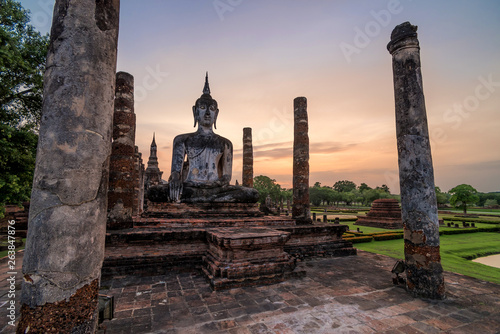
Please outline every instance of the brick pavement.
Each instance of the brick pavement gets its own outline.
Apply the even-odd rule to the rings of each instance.
[[[116,300],[115,319],[104,322],[99,333],[280,333],[500,333],[500,286],[457,274],[445,272],[448,299],[441,301],[423,300],[412,298],[401,287],[393,286],[390,272],[395,260],[385,256],[358,251],[358,256],[313,259],[300,263],[296,270],[305,270],[308,276],[301,278],[294,278],[282,283],[266,286],[242,288],[213,292],[201,273],[171,273],[166,275],[150,277],[124,277],[102,282],[101,293],[114,295]],[[14,331],[6,326],[6,311],[3,305],[0,311],[0,326],[6,334]],[[5,272],[5,263],[0,263],[1,273]],[[3,293],[4,276],[0,284]],[[3,295],[0,304],[5,300]]]

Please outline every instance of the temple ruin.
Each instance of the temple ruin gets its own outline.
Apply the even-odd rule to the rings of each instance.
[[[297,260],[313,256],[336,256],[357,254],[352,244],[342,238],[346,225],[311,222],[309,206],[309,150],[307,101],[304,96],[294,99],[293,198],[292,217],[262,215],[256,203],[256,193],[250,181],[251,164],[248,131],[245,136],[245,180],[242,186],[231,184],[232,144],[229,140],[213,133],[219,111],[216,101],[212,99],[207,77],[200,97],[192,108],[198,132],[176,136],[169,183],[162,183],[156,155],[157,150],[154,135],[147,170],[135,145],[135,116],[133,108],[133,77],[127,73],[116,73],[119,0],[105,2],[85,0],[74,2],[56,0],[45,77],[43,110],[29,218],[29,226],[23,268],[22,308],[17,332],[93,333],[96,327],[99,284],[101,277],[120,275],[156,275],[175,270],[201,270],[214,290],[284,281],[293,274]],[[398,145],[405,244],[407,288],[416,297],[444,298],[444,285],[439,254],[439,239],[432,164],[422,88],[418,42],[415,28],[407,22],[394,30],[388,47],[393,59]],[[72,51],[79,44],[79,52]]]
[[[106,235],[106,252],[102,271],[103,279],[121,275],[150,275],[163,274],[171,270],[202,270],[214,290],[284,281],[293,273],[296,259],[319,255],[324,256],[356,255],[351,243],[343,240],[342,235],[347,229],[347,225],[338,225],[307,222],[308,208],[308,160],[307,113],[303,98],[295,99],[301,103],[295,113],[301,116],[296,118],[299,155],[294,158],[301,167],[299,178],[304,186],[299,199],[303,219],[284,216],[265,216],[259,209],[255,190],[251,186],[248,176],[244,177],[244,185],[231,185],[232,142],[214,133],[213,128],[219,113],[218,104],[212,97],[207,75],[202,95],[195,103],[193,110],[197,132],[181,135],[174,138],[171,175],[167,183],[151,179],[146,169],[147,199],[144,213],[133,217],[133,226],[108,231]],[[243,137],[244,153],[244,171],[253,171],[250,128],[245,128]],[[156,156],[156,145],[153,138],[148,169],[160,177]]]
[[[403,225],[401,215],[401,209],[399,203],[396,199],[378,199],[373,201],[372,205],[369,212],[364,216],[357,216],[357,220],[355,224],[356,225],[375,227],[389,229],[403,229]]]

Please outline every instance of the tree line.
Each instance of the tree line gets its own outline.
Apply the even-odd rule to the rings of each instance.
[[[310,189],[310,198],[311,204],[315,206],[324,205],[338,205],[342,203],[348,206],[355,204],[369,206],[375,199],[388,198],[396,198],[399,196],[391,195],[388,186],[384,184],[375,188],[370,187],[365,183],[361,183],[358,187],[353,181],[345,180],[335,182],[332,186],[321,186],[321,182],[316,182]]]
[[[369,187],[366,183],[361,183],[358,187],[353,181],[347,180],[341,180],[336,182],[331,186],[322,186],[320,182],[316,182],[310,188],[310,201],[313,206],[329,205],[344,205],[348,206],[357,205],[370,206],[375,199],[394,198],[400,201],[400,196],[391,194],[387,185],[383,184],[374,188]],[[476,206],[494,208],[498,207],[500,200],[500,192],[485,193],[481,193],[471,186],[466,184],[460,184],[446,192],[442,192],[439,187],[435,187],[436,197],[438,206],[442,208],[451,207],[461,208],[466,214],[469,207]],[[254,178],[254,188],[258,190],[260,194],[259,202],[264,203],[268,195],[275,202],[279,202],[293,199],[293,190],[284,188],[273,179],[267,176],[260,175]]]
[[[368,205],[376,199],[383,198],[398,198],[398,195],[391,195],[388,186],[384,184],[375,188],[369,187],[366,183],[362,183],[359,187],[353,182],[348,180],[337,181],[333,186],[321,186],[321,182],[316,182],[313,186],[309,188],[310,192],[310,198],[311,204],[315,206],[324,205],[335,205],[344,204],[349,206],[355,204],[364,205]],[[261,175],[254,178],[254,188],[258,190],[260,195],[259,202],[264,203],[268,195],[274,203],[288,200],[292,200],[293,194],[293,189],[288,189],[284,188],[273,179],[267,176]]]

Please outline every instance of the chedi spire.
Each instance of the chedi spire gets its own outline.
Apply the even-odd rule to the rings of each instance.
[[[211,92],[210,91],[208,79],[208,70],[206,73],[205,82],[203,90],[203,95],[210,95]]]

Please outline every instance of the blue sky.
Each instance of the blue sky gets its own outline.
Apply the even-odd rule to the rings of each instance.
[[[146,162],[153,131],[159,146],[159,163],[166,179],[170,172],[171,146],[174,135],[193,131],[191,107],[201,93],[205,71],[209,71],[212,96],[218,101],[220,110],[217,133],[231,140],[235,149],[233,180],[241,180],[242,127],[252,127],[255,153],[254,175],[268,175],[286,187],[291,187],[293,126],[293,98],[305,95],[308,99],[311,154],[311,184],[333,185],[336,180],[348,179],[358,183],[364,182],[373,187],[386,183],[394,193],[399,193],[391,57],[386,49],[392,29],[406,20],[417,26],[421,48],[422,72],[431,139],[436,185],[445,191],[461,183],[467,183],[484,192],[500,190],[500,2],[492,0],[467,1],[389,0],[352,1],[244,0],[155,0],[141,1],[121,0],[120,31],[117,69],[135,76],[137,127],[136,142]],[[20,2],[32,12],[34,25],[43,32],[49,31],[54,0],[30,0]]]

